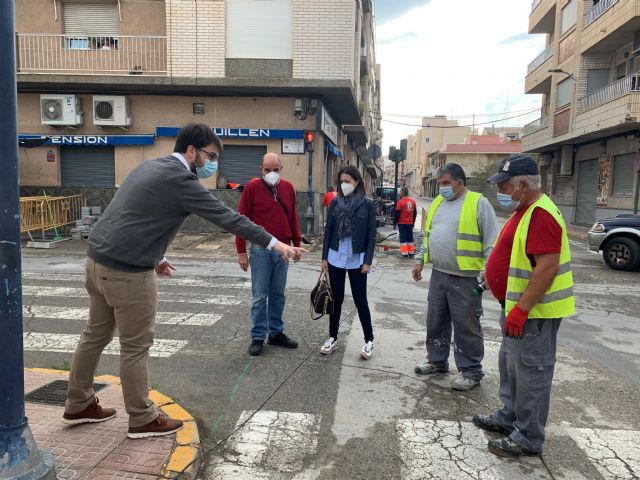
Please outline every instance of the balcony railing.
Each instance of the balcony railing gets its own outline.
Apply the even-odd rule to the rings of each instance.
[[[533,12],[537,6],[541,3],[541,0],[533,0],[532,3],[531,7],[531,11]]]
[[[554,44],[550,44],[545,50],[528,65],[527,74],[528,75],[530,74],[543,64],[545,62],[553,56]]]
[[[630,93],[640,93],[640,74],[635,74],[627,76],[608,85],[579,100],[578,109],[578,114]]]
[[[539,118],[525,125],[522,132],[523,136],[525,136],[547,127],[549,118],[548,115],[544,115]]]
[[[23,34],[17,33],[18,72],[22,73],[57,73],[111,75],[163,75],[167,74],[166,45],[166,37],[154,36],[93,36],[49,34]]]
[[[585,28],[592,23],[607,11],[611,7],[619,1],[617,0],[602,0],[595,5],[585,14],[584,19],[584,26]]]

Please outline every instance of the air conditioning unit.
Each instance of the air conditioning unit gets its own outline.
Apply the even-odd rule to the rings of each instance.
[[[560,171],[557,175],[564,176],[569,176],[573,175],[573,145],[564,145],[561,147],[560,158]]]
[[[82,124],[82,112],[80,100],[76,95],[52,94],[40,94],[41,123],[46,125],[73,126]]]
[[[125,127],[132,125],[132,119],[130,113],[130,106],[128,97],[124,96],[102,96],[95,95],[93,98],[93,121],[94,125],[103,126],[112,126]]]

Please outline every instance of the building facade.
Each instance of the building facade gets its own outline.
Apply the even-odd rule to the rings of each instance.
[[[566,219],[574,224],[591,225],[598,219],[621,213],[637,213],[640,170],[640,5],[638,0],[619,1],[615,0],[534,0],[529,20],[529,33],[546,35],[546,49],[529,64],[525,84],[526,94],[538,94],[542,96],[540,117],[523,128],[523,147],[524,151],[539,153],[543,187],[561,209]]]
[[[375,60],[375,31],[372,0],[99,0],[18,0],[16,7],[19,127],[21,138],[47,136],[50,140],[40,148],[21,149],[20,180],[24,194],[34,194],[46,186],[48,192],[86,192],[98,204],[107,202],[127,174],[143,160],[172,152],[178,128],[191,121],[209,124],[225,143],[218,174],[202,183],[234,206],[238,195],[224,190],[228,183],[244,184],[257,175],[262,155],[269,151],[281,154],[285,176],[297,188],[300,213],[316,219],[321,197],[342,165],[353,164],[360,169],[370,192],[381,170],[369,156],[369,146],[380,144],[380,69]],[[313,133],[312,152],[305,148],[305,132]],[[308,232],[317,231],[317,222],[303,222]]]

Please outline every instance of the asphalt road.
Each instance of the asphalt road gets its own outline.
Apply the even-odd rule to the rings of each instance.
[[[470,422],[474,413],[488,413],[497,406],[497,354],[500,338],[497,302],[485,293],[483,326],[486,340],[485,377],[479,387],[467,393],[454,393],[448,386],[456,371],[425,380],[413,374],[413,366],[423,359],[428,278],[417,284],[410,279],[410,262],[381,252],[368,283],[376,339],[373,357],[368,362],[358,357],[363,335],[350,297],[345,303],[340,334],[341,349],[332,356],[321,356],[317,350],[328,334],[328,320],[310,321],[308,295],[318,276],[320,256],[316,248],[303,261],[290,267],[285,316],[288,334],[301,343],[297,351],[266,346],[264,356],[250,358],[246,352],[249,342],[250,280],[234,261],[232,236],[194,235],[179,238],[169,256],[177,268],[173,279],[159,281],[159,317],[150,364],[152,386],[170,395],[197,418],[206,456],[199,477],[203,479],[517,479],[521,478],[620,479],[640,478],[640,273],[613,272],[580,241],[571,242],[579,314],[563,321],[544,456],[515,461],[500,459],[485,451],[488,435],[475,429]],[[48,367],[68,364],[87,315],[88,300],[83,288],[83,242],[66,242],[51,250],[23,250],[26,367]],[[98,372],[118,375],[117,350],[110,349],[102,358]]]

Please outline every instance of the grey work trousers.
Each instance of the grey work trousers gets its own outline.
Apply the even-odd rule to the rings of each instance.
[[[112,341],[116,327],[119,331],[120,353],[120,375],[126,411],[129,415],[129,425],[133,427],[145,425],[155,419],[160,412],[149,396],[148,352],[153,343],[157,296],[157,288],[154,269],[137,273],[122,272],[101,265],[88,258],[86,264],[86,280],[85,284],[90,300],[89,318],[76,349],[72,362],[69,380],[68,396],[64,411],[71,414],[81,412],[93,401],[94,393],[93,386],[95,374],[103,349]]]
[[[499,367],[500,379],[499,396],[504,406],[492,415],[495,421],[504,428],[511,432],[510,438],[521,447],[533,452],[541,452],[545,437],[545,427],[548,415],[552,382],[556,357],[557,334],[562,318],[550,319],[529,319],[524,324],[524,336],[519,339],[503,336],[499,354]],[[505,317],[503,309],[499,324],[503,329]]]
[[[428,362],[440,367],[448,368],[448,362],[452,332],[454,336],[454,357],[458,371],[464,376],[479,381],[484,375],[481,364],[484,356],[484,347],[483,336],[480,320],[483,312],[482,307],[482,297],[472,295],[472,290],[478,283],[476,277],[462,277],[450,275],[433,269],[428,294],[427,327],[427,338],[426,342]]]

